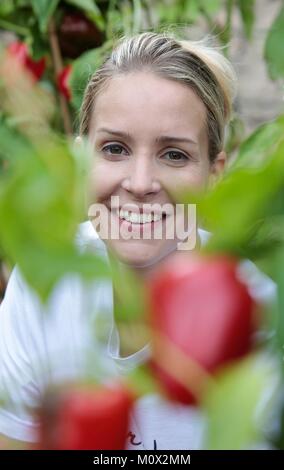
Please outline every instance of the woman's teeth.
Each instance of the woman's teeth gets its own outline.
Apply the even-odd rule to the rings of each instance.
[[[153,221],[155,222],[160,220],[162,219],[162,215],[154,214],[138,214],[133,212],[121,210],[116,209],[116,214],[120,219],[124,219],[131,223],[136,224],[142,224],[149,223]]]

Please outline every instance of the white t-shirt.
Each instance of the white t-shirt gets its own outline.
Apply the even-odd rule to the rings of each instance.
[[[151,355],[149,345],[127,357],[119,357],[119,336],[113,320],[113,297],[112,282],[102,279],[86,283],[74,275],[68,275],[57,284],[46,306],[43,306],[38,297],[24,281],[17,266],[10,277],[5,296],[0,308],[0,398],[4,398],[0,413],[0,433],[12,438],[29,442],[35,442],[38,425],[33,416],[33,411],[37,406],[47,384],[83,377],[87,371],[102,381],[106,381],[110,378],[123,375],[136,366],[146,361]],[[143,397],[136,401],[129,428],[128,449],[142,450],[187,449],[191,450],[202,448],[206,422],[201,410],[195,407],[176,404],[170,402],[157,395],[151,394]],[[240,263],[239,274],[246,281],[253,296],[262,302],[272,302],[275,296],[276,286],[268,277],[258,271],[254,264],[249,261]],[[80,225],[77,237],[77,244],[83,249],[93,249],[107,257],[107,251],[104,243],[98,236],[90,222],[86,222]],[[104,319],[104,333],[103,338],[96,336],[96,323]],[[206,242],[210,234],[204,230],[198,229],[202,245]]]

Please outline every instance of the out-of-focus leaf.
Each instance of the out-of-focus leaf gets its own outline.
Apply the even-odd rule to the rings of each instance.
[[[0,157],[7,162],[0,175],[0,245],[7,258],[13,263],[17,263],[29,284],[38,292],[42,299],[46,300],[52,289],[59,279],[67,273],[80,274],[87,279],[110,276],[109,267],[104,259],[96,253],[82,253],[75,244],[75,237],[79,223],[85,214],[85,187],[89,161],[86,151],[80,156],[78,146],[72,146],[64,138],[53,133],[49,125],[52,106],[49,102],[49,94],[34,83],[14,61],[4,57],[0,67],[1,79],[1,93],[2,117],[0,121]]]
[[[268,70],[270,77],[274,80],[284,77],[284,57],[283,53],[284,33],[284,6],[283,4],[278,15],[274,21],[267,35],[264,50],[264,56],[267,63]]]
[[[105,20],[100,9],[95,1],[96,0],[66,0],[66,2],[84,11],[84,14],[90,19],[103,31],[105,28]]]
[[[200,13],[198,0],[192,0],[194,1],[186,2],[185,7],[185,17],[186,17],[188,21],[195,22],[197,19]]]
[[[13,2],[10,1],[12,0],[1,0],[0,7],[0,17],[4,17],[8,15],[13,12],[14,7]]]
[[[244,29],[247,39],[251,39],[252,35],[255,17],[254,11],[255,5],[255,0],[237,0],[237,4],[240,11]]]
[[[97,14],[101,12],[100,11],[95,1],[96,0],[66,0],[66,2],[75,6],[83,10],[95,13]]]
[[[268,209],[284,183],[284,141],[281,141],[276,149],[269,157],[267,163],[257,168],[238,168],[229,172],[213,189],[202,194],[197,195],[192,192],[180,192],[178,196],[174,195],[178,200],[187,204],[196,203],[198,217],[212,233],[212,236],[204,249],[215,251],[226,251],[239,254],[241,247],[245,247],[251,238],[251,228],[261,219],[265,218],[268,214]]]
[[[218,12],[222,6],[222,1],[220,0],[203,0],[201,1],[197,0],[197,4],[198,4],[201,10],[206,10],[210,15],[214,14]]]
[[[38,20],[40,28],[40,29],[44,34],[47,30],[49,20],[55,11],[58,5],[60,0],[31,0],[31,4],[33,8],[35,14]]]
[[[83,54],[79,58],[73,62],[71,75],[70,78],[70,82],[72,101],[72,105],[78,110],[81,105],[85,88],[91,76],[102,63],[108,52],[110,52],[113,42],[112,40],[104,43],[102,47],[94,49]]]
[[[29,29],[16,23],[0,18],[0,29],[10,31],[16,34],[23,35],[25,36],[29,34]]]
[[[47,39],[46,36],[41,34],[38,23],[34,23],[36,24],[30,26],[29,31],[29,39],[30,49],[32,56],[34,60],[40,60],[43,56],[47,57],[50,53],[50,47]],[[49,86],[51,85],[49,80]]]
[[[277,361],[263,354],[249,356],[222,371],[217,376],[214,385],[210,385],[204,398],[203,405],[208,417],[208,427],[206,449],[217,450],[239,450],[249,448],[264,440],[263,432],[266,422],[269,418],[279,383],[278,365]]]
[[[49,131],[49,122],[55,111],[55,102],[54,97],[50,92],[35,84],[26,70],[22,66],[17,59],[10,55],[4,53],[0,60],[0,80],[1,108],[9,115],[11,119],[18,122],[18,126],[22,133],[30,138],[34,141],[40,141],[43,134],[46,138]]]
[[[265,162],[274,151],[284,135],[284,116],[280,115],[274,120],[261,125],[241,144],[237,157],[231,167],[235,168],[239,167],[256,168],[265,163]]]
[[[87,279],[110,276],[110,272],[105,260],[95,254],[85,253],[80,253],[74,244],[75,236],[83,205],[83,187],[82,176],[78,171],[76,161],[64,143],[60,142],[42,142],[44,148],[40,151],[27,144],[23,145],[21,138],[16,141],[11,139],[11,132],[5,132],[3,125],[0,133],[2,151],[10,156],[11,168],[2,175],[0,187],[0,244],[6,255],[13,263],[17,262],[22,272],[29,283],[38,292],[42,299],[46,300],[53,287],[62,276],[68,273],[78,273]]]
[[[240,145],[244,138],[245,130],[244,121],[237,116],[234,116],[234,117],[229,124],[226,136],[225,149],[230,158],[233,152],[238,149]]]
[[[137,275],[117,259],[112,252],[109,252],[114,289],[115,301],[115,309],[114,313],[116,321],[121,323],[131,321],[135,321],[143,318],[147,309],[146,303],[147,301],[145,288],[143,286]]]
[[[183,17],[184,7],[184,2],[179,0],[176,1],[168,3],[166,7],[165,6],[165,2],[163,1],[154,2],[153,5],[155,12],[159,19],[159,23],[162,24],[175,23],[181,21],[182,21]]]
[[[279,251],[278,249],[277,257],[274,261],[275,275],[275,279],[277,283],[277,300],[278,298],[277,308],[275,312],[276,317],[275,319],[276,337],[276,341],[282,360],[282,373],[284,378],[284,364],[283,360],[284,342],[284,307],[284,250],[283,246]]]
[[[126,381],[127,385],[132,389],[137,397],[147,394],[159,393],[159,386],[154,377],[147,366],[143,365],[138,367],[137,367],[130,372],[127,376]]]

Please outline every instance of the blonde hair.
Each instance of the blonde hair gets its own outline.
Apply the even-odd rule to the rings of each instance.
[[[96,97],[113,77],[119,74],[126,74],[133,71],[148,71],[164,78],[185,84],[195,91],[205,105],[207,112],[207,119],[209,154],[209,159],[213,162],[216,156],[223,149],[225,127],[231,118],[232,106],[236,91],[236,75],[231,64],[218,49],[209,45],[204,41],[179,40],[171,33],[144,32],[130,37],[122,36],[110,54],[92,76],[86,88],[80,113],[80,135],[88,134],[90,127],[91,115],[93,110]]]

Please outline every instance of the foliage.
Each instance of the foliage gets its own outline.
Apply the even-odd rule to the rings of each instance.
[[[45,301],[59,279],[68,274],[76,274],[88,279],[112,276],[117,292],[124,293],[119,300],[115,318],[125,327],[132,316],[138,324],[144,309],[142,287],[127,269],[124,274],[114,258],[111,268],[97,253],[81,253],[75,243],[77,225],[85,217],[84,192],[89,159],[74,147],[63,131],[70,134],[68,120],[76,123],[84,89],[89,78],[102,62],[118,36],[148,30],[170,30],[173,23],[177,30],[186,32],[188,26],[203,22],[222,44],[227,44],[232,34],[232,15],[237,11],[241,18],[245,37],[250,40],[254,33],[255,0],[170,0],[166,1],[134,0],[2,0],[0,4],[0,28],[14,33],[18,39],[28,44],[30,53],[34,61],[45,56],[47,65],[44,77],[36,84],[31,82],[22,69],[13,74],[7,72],[5,51],[2,51],[0,70],[0,243],[1,257],[12,266],[16,261],[29,283]],[[214,233],[206,249],[210,251],[221,251],[252,259],[261,264],[279,285],[277,304],[272,312],[275,332],[274,338],[266,341],[278,358],[282,358],[284,339],[283,311],[284,307],[284,197],[284,116],[261,126],[239,146],[241,126],[237,119],[231,135],[231,148],[238,148],[238,154],[223,180],[206,194],[173,194],[180,202],[197,203],[200,216],[206,227]],[[210,391],[204,402],[204,409],[209,416],[208,445],[212,448],[242,448],[258,437],[253,422],[257,401],[266,381],[270,379],[270,366],[264,361],[260,367],[258,357],[251,357],[220,373],[218,386]],[[264,54],[271,79],[284,79],[284,65],[282,52],[284,11],[282,7],[268,32]],[[70,79],[71,101],[59,95],[57,84],[58,75],[66,64],[73,65]],[[155,388],[145,369],[135,377],[130,377],[142,394]],[[67,30],[71,20],[74,30],[78,20],[84,25],[84,34]],[[284,446],[284,418],[282,427],[275,445]]]

